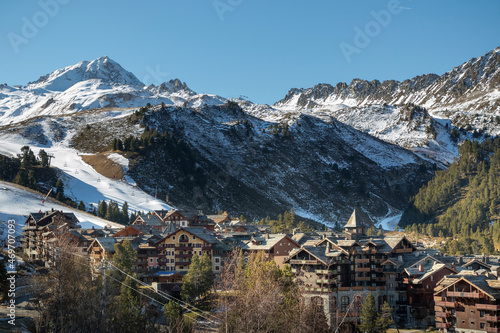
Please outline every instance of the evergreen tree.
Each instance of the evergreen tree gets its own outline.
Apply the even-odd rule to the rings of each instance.
[[[120,320],[121,332],[137,332],[137,327],[139,327],[144,319],[141,313],[142,309],[140,302],[139,295],[137,291],[138,287],[137,282],[129,276],[127,276],[121,288],[119,299],[120,299],[120,312],[119,316]]]
[[[376,310],[375,304],[375,300],[373,296],[370,291],[363,304],[361,314],[360,316],[361,322],[358,329],[362,332],[371,333],[377,333],[376,325],[378,316]]]
[[[98,203],[98,216],[104,218],[106,216],[107,212],[107,208],[108,206],[105,200],[102,200],[104,201]]]
[[[204,254],[202,258],[195,254],[192,259],[188,272],[183,279],[183,284],[181,288],[181,294],[182,298],[189,301],[193,301],[197,298],[204,295],[212,288],[214,281],[214,276],[211,261],[207,254]]]
[[[134,265],[137,261],[137,251],[134,249],[132,244],[129,239],[125,239],[122,243],[118,243],[114,245],[115,253],[112,259],[114,265],[129,274],[132,274]]]
[[[190,325],[184,320],[183,315],[183,310],[181,306],[176,302],[174,300],[170,300],[167,304],[164,305],[164,313],[166,324],[168,331],[173,333],[190,332]]]
[[[60,201],[63,201],[64,199],[64,185],[62,180],[60,179],[58,179],[55,185],[56,191],[56,199]]]
[[[49,161],[48,154],[44,151],[46,150],[41,149],[38,154],[38,155],[40,159],[40,164],[44,167],[48,167],[49,165]]]
[[[7,262],[7,256],[2,257],[4,258],[0,262],[0,295],[3,300],[6,300],[8,295],[9,286],[10,282],[7,280],[8,276],[6,268]]]
[[[128,203],[125,201],[122,206],[122,210],[121,213],[122,217],[120,223],[127,224],[129,224],[128,206]]]
[[[86,211],[86,209],[85,205],[83,201],[80,201],[78,205],[78,209],[82,211]]]
[[[390,326],[391,326],[393,322],[392,317],[392,312],[393,310],[387,302],[384,302],[381,309],[381,313],[380,314],[376,320],[376,332],[383,333],[387,332]]]
[[[15,183],[22,186],[27,186],[28,184],[28,178],[25,171],[23,170],[19,170],[16,175],[13,181]]]
[[[36,179],[34,170],[28,170],[28,178],[27,180],[28,184],[26,185],[32,189],[38,190],[37,182]]]

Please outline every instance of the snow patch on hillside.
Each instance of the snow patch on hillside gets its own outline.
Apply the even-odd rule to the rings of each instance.
[[[53,135],[50,131],[50,118],[42,122],[44,133],[49,139],[46,143],[41,143],[27,139],[18,134],[6,134],[0,135],[0,154],[14,157],[21,152],[21,147],[29,146],[36,156],[41,148],[54,157],[51,162],[51,167],[56,167],[61,171],[61,175],[65,188],[65,193],[77,202],[83,201],[88,209],[91,205],[96,206],[98,202],[104,200],[108,201],[113,200],[121,206],[126,201],[131,211],[149,211],[163,209],[172,209],[172,207],[148,194],[137,187],[134,180],[127,176],[126,181],[112,180],[102,176],[89,165],[82,160],[81,155],[78,151],[70,147],[71,137],[76,133],[76,129],[67,129],[64,139],[60,141],[54,140]],[[124,167],[124,171],[128,170],[128,161],[120,155],[112,154],[111,158]],[[99,119],[106,119],[106,114],[100,114],[92,117],[103,117]],[[121,117],[121,113],[108,112],[107,115],[117,115]]]
[[[37,193],[26,189],[11,183],[0,181],[0,240],[7,239],[7,223],[12,220],[15,221],[16,229],[15,235],[19,236],[22,228],[29,214],[53,210],[51,209],[74,213],[80,222],[81,228],[103,228],[107,226],[114,228],[122,228],[123,225],[105,220],[95,216],[75,209],[59,203],[49,198],[43,203],[44,196]]]

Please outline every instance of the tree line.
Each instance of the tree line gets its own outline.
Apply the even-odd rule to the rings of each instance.
[[[427,234],[431,236],[454,237],[454,240],[449,240],[444,250],[449,254],[464,253],[485,253],[489,254],[495,251],[495,242],[500,234],[499,216],[500,210],[500,139],[487,139],[481,143],[469,140],[464,142],[459,148],[460,158],[446,170],[437,171],[433,179],[420,189],[418,193],[412,198],[401,219],[400,226],[404,226],[406,231]]]
[[[51,188],[55,189],[50,194],[50,196],[72,207],[77,207],[75,202],[65,195],[64,190],[64,182],[59,178],[56,170],[50,167],[50,158],[46,151],[41,149],[36,156],[29,146],[22,146],[21,153],[14,157],[9,157],[4,155],[0,155],[0,179],[6,181],[30,188],[36,191],[42,191],[47,192]]]
[[[269,225],[271,233],[275,233],[292,232],[296,228],[300,229],[301,232],[307,232],[316,230],[304,221],[297,221],[295,213],[293,207],[290,211],[286,211],[282,214],[279,214],[276,219],[272,219],[268,216],[265,218],[258,221],[257,222],[258,225]]]

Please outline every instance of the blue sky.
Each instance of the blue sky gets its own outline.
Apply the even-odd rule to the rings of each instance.
[[[441,74],[460,64],[500,46],[500,1],[429,1],[407,0],[376,1],[290,0],[175,0],[104,0],[49,0],[33,1],[5,0],[0,2],[0,83],[25,84],[58,68],[108,55],[147,84],[178,77],[196,92],[213,93],[226,97],[248,96],[254,102],[271,104],[284,97],[289,89],[295,87],[310,87],[318,83],[350,82],[354,78],[386,80],[391,79],[401,80],[425,73]]]

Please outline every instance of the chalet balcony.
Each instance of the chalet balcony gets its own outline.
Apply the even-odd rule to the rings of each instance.
[[[358,272],[368,272],[370,271],[370,267],[355,267],[355,271]]]
[[[443,318],[447,318],[451,316],[451,314],[452,313],[448,312],[437,311],[436,313],[435,311],[435,316],[438,317]]]
[[[436,301],[435,304],[437,306],[446,307],[450,307],[455,308],[457,306],[457,302],[445,301]]]
[[[500,328],[496,327],[486,327],[486,332],[496,333],[500,333]]]
[[[337,282],[333,279],[317,279],[316,282],[318,284],[330,284],[335,283]]]
[[[483,293],[473,292],[463,292],[453,291],[449,291],[445,294],[449,297],[453,297],[472,298],[480,298],[484,297],[484,295]]]
[[[179,239],[178,241],[181,243],[188,243],[189,241],[189,239]]]
[[[381,263],[387,260],[385,259],[374,259],[373,262],[376,263]]]
[[[500,305],[490,304],[476,304],[476,309],[481,310],[491,310],[495,311],[500,310]]]
[[[336,274],[337,272],[337,270],[322,270],[318,269],[314,271],[316,272],[314,273],[319,274],[327,274],[325,275],[332,274]]]
[[[392,252],[396,253],[409,253],[413,252],[413,249],[411,248],[405,248],[401,249],[397,249]]]
[[[369,263],[370,260],[368,259],[355,259],[355,262],[356,264],[361,263]]]
[[[319,264],[319,261],[317,260],[290,260],[290,264],[304,264],[315,265]]]
[[[382,273],[384,272],[384,269],[382,268],[375,268],[375,272]]]
[[[378,282],[385,282],[386,280],[386,278],[384,277],[377,277],[374,279]]]
[[[355,281],[370,281],[371,278],[369,277],[360,277],[356,276],[355,279]]]
[[[388,266],[390,267],[384,267],[383,270],[384,273],[394,273],[398,271],[396,268],[392,267]]]
[[[485,316],[486,321],[491,322],[498,322],[500,320],[500,316],[487,316],[489,315]]]
[[[188,246],[176,246],[175,248],[176,252],[178,250],[193,250],[193,248]]]
[[[180,265],[184,265],[184,266],[192,264],[191,263],[191,261],[175,261],[175,265],[177,266]]]
[[[175,258],[191,258],[192,256],[192,254],[177,254],[176,253]]]
[[[436,328],[442,328],[447,329],[451,327],[451,323],[446,323],[436,322]]]
[[[324,288],[316,287],[305,287],[304,290],[305,292],[312,293],[326,293],[330,292],[329,288],[322,287]]]

